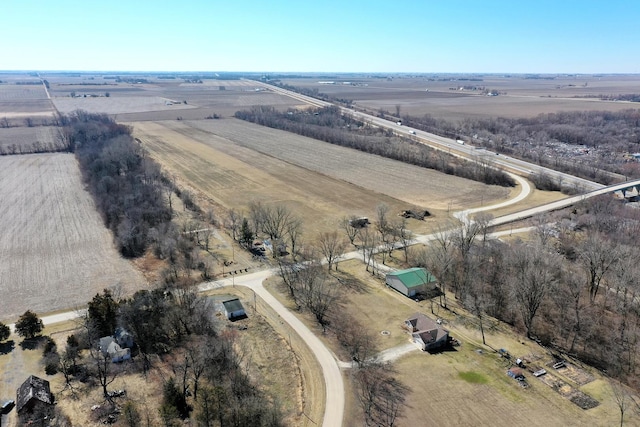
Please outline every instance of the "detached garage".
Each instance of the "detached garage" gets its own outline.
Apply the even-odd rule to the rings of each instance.
[[[238,319],[239,318],[246,317],[246,313],[244,308],[238,298],[235,298],[230,300],[224,301],[223,304],[225,312],[225,316],[230,320]]]
[[[411,269],[400,270],[386,274],[386,283],[387,285],[408,297],[412,297],[421,292],[427,292],[436,281],[435,277],[424,268],[409,268]]]

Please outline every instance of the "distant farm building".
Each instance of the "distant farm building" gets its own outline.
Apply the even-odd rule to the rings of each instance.
[[[400,270],[388,273],[385,281],[387,285],[408,297],[414,297],[419,293],[425,293],[430,290],[430,289],[436,281],[435,277],[424,268],[409,268],[411,269]]]
[[[418,344],[423,351],[439,349],[447,344],[449,340],[449,333],[447,329],[442,328],[440,324],[424,315],[420,313],[416,313],[405,321],[405,326],[411,334],[414,343]]]
[[[45,411],[54,404],[54,397],[50,390],[50,386],[48,381],[32,375],[17,389],[16,409],[19,415],[27,414],[29,413]]]
[[[235,297],[235,299],[228,300],[223,302],[224,309],[226,317],[230,320],[232,320],[243,317],[246,317],[246,312],[239,299]]]

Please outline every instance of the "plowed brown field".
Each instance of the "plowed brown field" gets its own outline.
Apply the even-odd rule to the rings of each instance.
[[[304,137],[232,119],[221,120],[144,122],[133,123],[134,134],[161,164],[186,184],[225,208],[244,209],[252,201],[284,203],[304,217],[305,230],[335,229],[341,217],[346,215],[373,216],[377,205],[384,202],[395,212],[415,206],[431,210],[460,209],[506,198],[510,190],[504,188],[486,185]]]
[[[90,196],[84,189],[75,157],[70,154],[40,154],[0,157],[0,261],[0,320],[12,320],[28,309],[41,313],[83,305],[104,288],[120,284],[125,292],[144,285],[144,279],[128,262],[120,257],[113,244],[111,233],[105,228]]]

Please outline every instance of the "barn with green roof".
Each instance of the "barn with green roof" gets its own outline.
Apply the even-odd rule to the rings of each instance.
[[[435,284],[436,280],[434,276],[424,268],[411,268],[387,273],[385,281],[387,285],[408,297],[414,297],[419,293],[423,293],[429,290]]]

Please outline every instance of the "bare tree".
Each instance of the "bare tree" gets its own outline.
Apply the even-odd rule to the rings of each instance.
[[[283,257],[277,257],[276,260],[278,267],[278,273],[289,292],[289,296],[299,309],[300,307],[300,296],[298,291],[299,287],[298,280],[299,282],[298,273],[300,270],[300,266],[296,265],[294,262]]]
[[[614,400],[619,410],[620,414],[620,427],[622,427],[624,423],[624,418],[626,413],[632,404],[636,403],[632,396],[629,392],[625,387],[625,386],[614,380],[610,380],[609,383],[611,387]]]
[[[333,231],[331,232],[323,232],[318,236],[317,243],[320,252],[327,262],[328,269],[329,271],[334,263],[336,271],[338,270],[338,265],[337,261],[343,254],[346,248],[346,243],[343,238],[339,235],[337,231]]]
[[[492,214],[484,212],[481,212],[474,216],[474,221],[478,228],[478,235],[482,237],[483,247],[488,239],[489,231],[491,227],[491,224],[494,218]]]
[[[314,315],[317,321],[323,329],[325,331],[328,324],[327,319],[327,315],[337,298],[339,289],[337,285],[330,278],[318,263],[313,263],[300,270],[298,275],[300,290],[304,304]]]
[[[487,294],[484,288],[483,283],[481,280],[476,279],[471,281],[471,285],[469,291],[466,296],[464,303],[471,313],[473,313],[477,318],[479,323],[479,327],[482,337],[483,344],[486,345],[484,326],[483,320],[485,315],[486,307],[488,303],[486,298]]]
[[[369,272],[370,271],[372,275],[376,275],[376,266],[374,258],[379,243],[379,239],[377,234],[373,232],[367,227],[361,229],[359,234],[361,242],[361,246],[360,248],[363,254],[363,258],[366,266],[366,271]]]
[[[268,235],[273,240],[277,240],[284,236],[287,230],[287,227],[293,218],[292,212],[284,205],[279,204],[273,207],[263,207],[262,211],[263,219],[261,232],[262,231]]]
[[[546,250],[540,246],[533,247],[520,244],[512,249],[512,288],[515,300],[518,304],[527,333],[527,338],[532,338],[533,322],[539,308],[550,287],[556,282],[559,271],[559,262],[556,254]]]
[[[533,218],[535,222],[535,229],[534,234],[539,240],[542,246],[547,246],[550,240],[554,236],[555,232],[554,227],[550,223],[548,215],[537,215]]]
[[[597,233],[589,233],[587,237],[578,247],[578,258],[583,266],[587,274],[588,280],[590,301],[593,303],[596,297],[602,280],[605,275],[615,264],[619,258],[618,245],[614,244],[608,239]]]
[[[397,221],[392,222],[392,225],[394,240],[399,243],[403,251],[404,255],[404,259],[405,263],[408,262],[408,252],[409,246],[414,237],[412,231],[407,228],[407,222],[406,218],[402,217]]]
[[[249,221],[254,235],[259,235],[263,230],[264,219],[266,214],[265,209],[261,202],[251,202],[249,205],[249,210],[248,221]]]
[[[455,252],[453,243],[450,234],[443,231],[436,232],[435,238],[427,250],[426,256],[429,270],[433,273],[438,280],[440,291],[440,304],[442,308],[447,308],[446,294],[447,288],[453,281],[455,265]]]
[[[361,367],[373,361],[375,355],[378,351],[376,344],[376,337],[372,334],[354,318],[345,313],[341,313],[332,323],[332,329],[335,330],[336,336],[341,345],[346,349],[351,359]]]
[[[300,245],[302,236],[302,220],[295,216],[291,215],[289,219],[285,225],[285,232],[290,244],[291,251],[290,252],[292,259],[295,261],[298,255]]]
[[[341,220],[341,224],[342,228],[345,232],[351,244],[355,246],[355,240],[359,233],[359,229],[353,225],[356,219],[355,215],[350,217],[345,217]]]
[[[239,231],[242,223],[242,216],[237,210],[231,209],[228,214],[227,220],[226,222],[227,228],[231,231],[231,235],[233,240],[238,240]]]
[[[97,378],[103,392],[103,397],[111,401],[107,388],[117,377],[121,366],[113,364],[111,357],[105,349],[101,349],[99,345],[94,340],[94,344],[90,346],[89,354],[92,361],[92,368],[94,376]]]
[[[394,426],[398,418],[402,415],[402,411],[405,406],[405,397],[408,391],[407,387],[402,384],[392,376],[393,372],[389,366],[377,363],[370,363],[356,370],[354,374],[357,387],[357,393],[364,415],[365,426],[378,426],[390,427]]]

